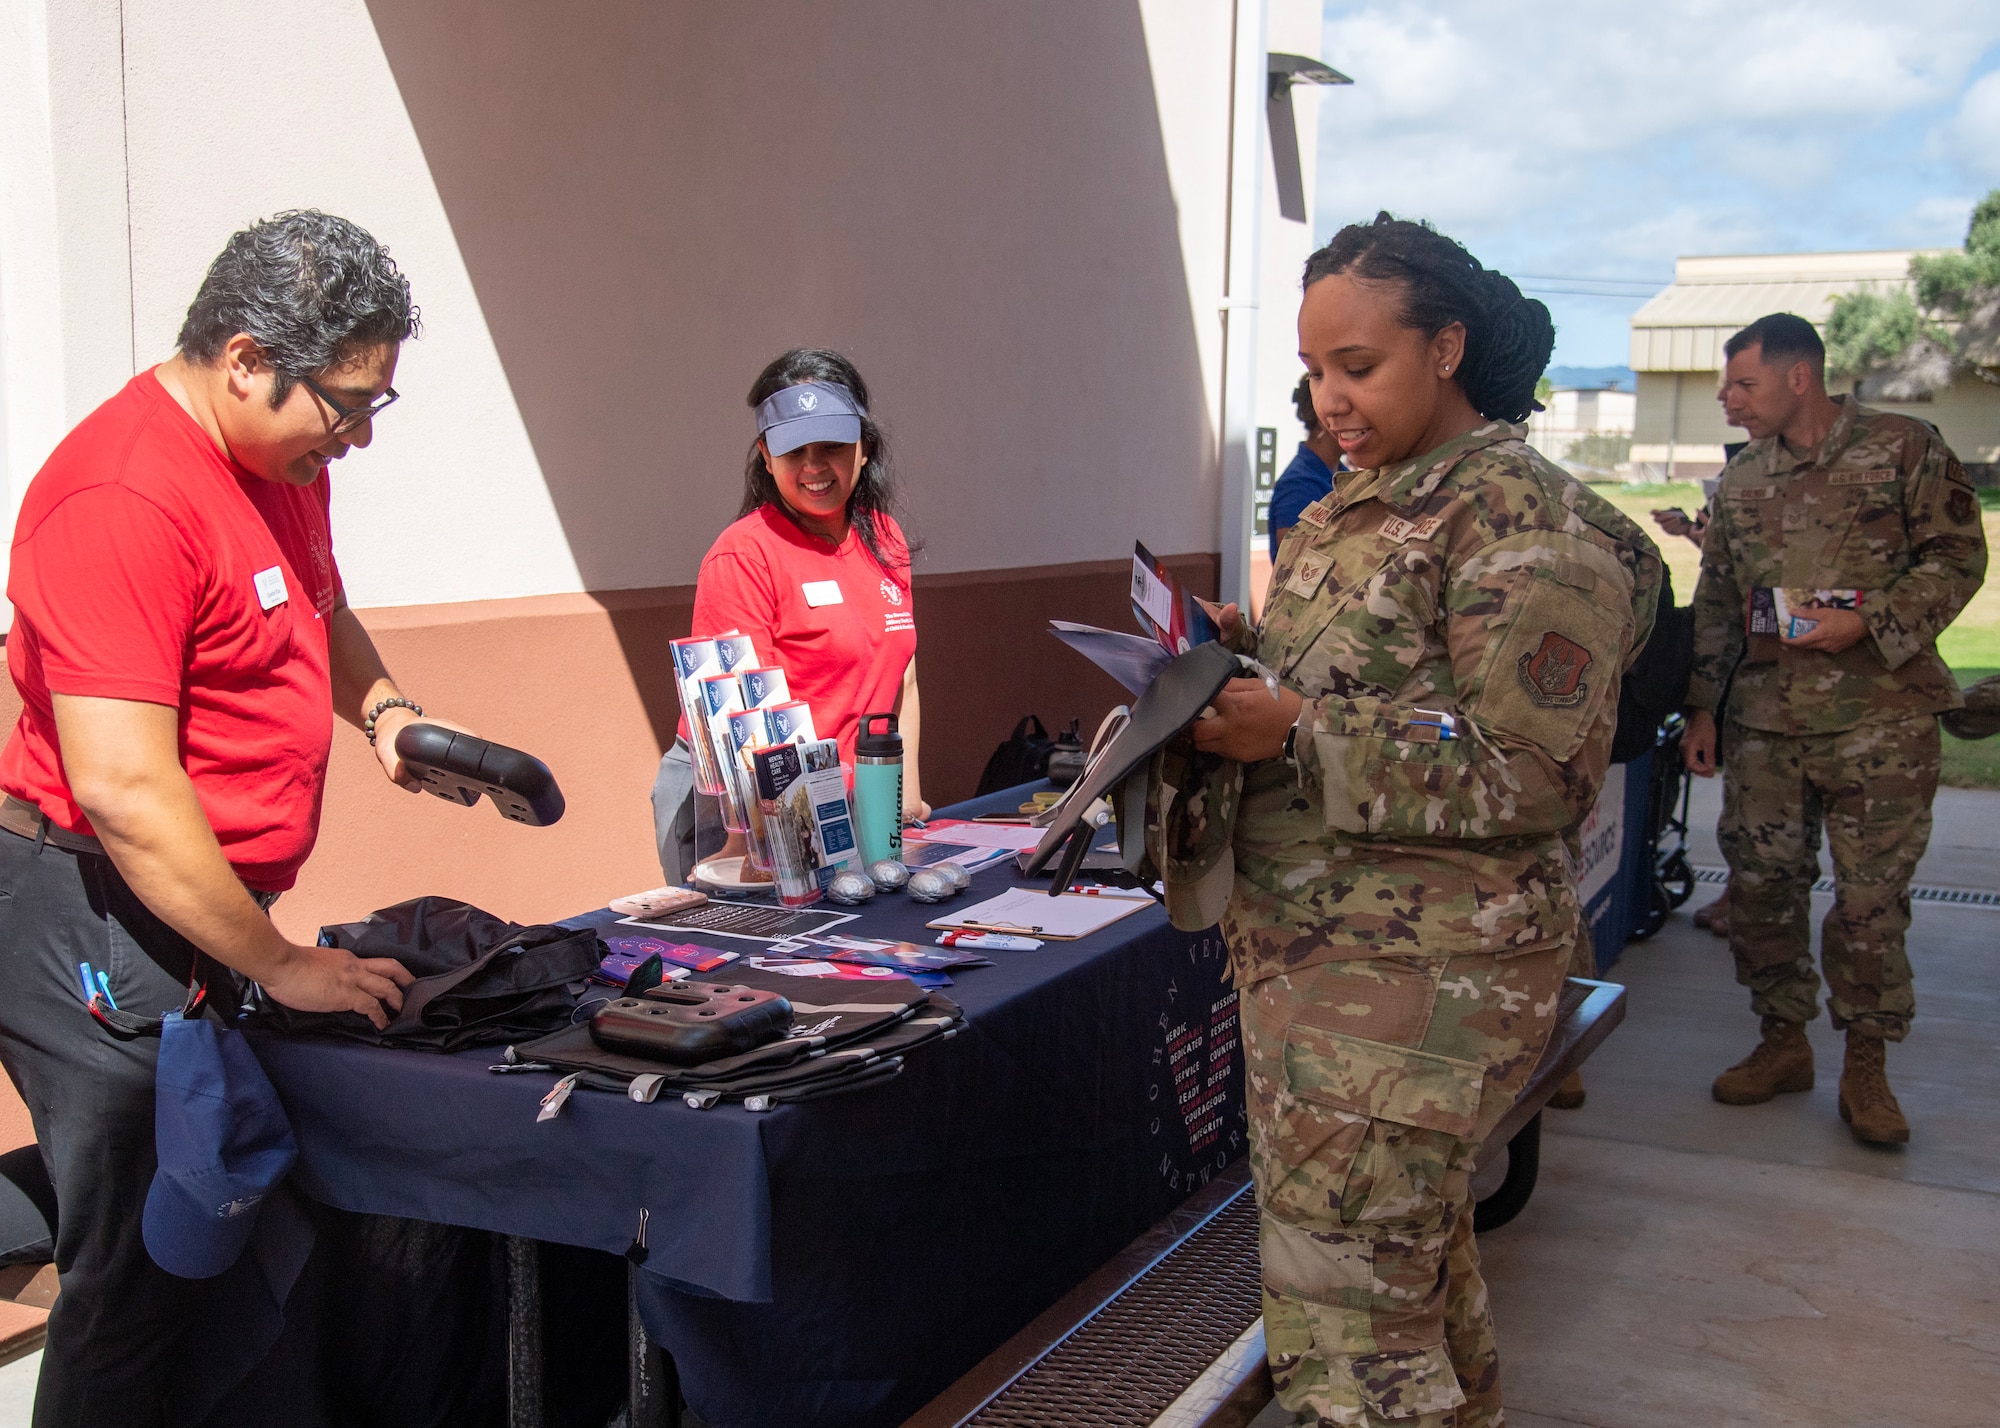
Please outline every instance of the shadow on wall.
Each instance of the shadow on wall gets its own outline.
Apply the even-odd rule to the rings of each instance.
[[[1156,551],[1211,551],[1215,537],[1212,443],[1147,50],[1136,3],[894,0],[841,7],[782,0],[750,5],[614,0],[579,8],[509,0],[369,0],[369,8],[431,168],[580,571],[592,592],[691,585],[704,550],[735,513],[751,427],[743,396],[763,363],[793,344],[836,345],[862,366],[895,442],[912,533],[928,544],[918,574],[1096,562],[1125,555],[1140,525]],[[613,620],[657,737],[669,741],[677,713],[669,679],[649,677],[667,634],[638,606]],[[1048,639],[1003,600],[960,602],[984,644]],[[926,620],[925,683],[978,676],[969,651]]]

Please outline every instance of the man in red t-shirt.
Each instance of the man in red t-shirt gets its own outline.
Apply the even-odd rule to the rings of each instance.
[[[24,707],[0,763],[0,1056],[30,1109],[60,1209],[55,1255],[63,1291],[51,1316],[35,1411],[36,1425],[156,1424],[168,1375],[203,1371],[173,1358],[174,1337],[202,1312],[201,1282],[173,1278],[148,1258],[139,1219],[155,1167],[153,1082],[158,1039],[114,1039],[87,1011],[86,974],[120,1012],[149,1017],[180,1007],[191,976],[208,974],[211,1003],[231,1001],[247,978],[285,1006],[362,1013],[383,1026],[412,978],[397,962],[288,942],[265,910],[294,880],[316,837],[334,714],[365,729],[388,778],[414,787],[392,751],[397,730],[422,712],[400,693],[345,598],[329,537],[327,464],[372,439],[372,419],[389,404],[399,347],[417,326],[407,281],[376,240],[346,220],[304,211],[281,215],[234,235],[201,284],[170,360],[137,376],[75,428],[29,485],[16,525],[8,590],[17,612],[6,655]]]

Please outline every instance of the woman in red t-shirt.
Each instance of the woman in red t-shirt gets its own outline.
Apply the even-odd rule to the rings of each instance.
[[[921,722],[914,658],[916,643],[909,543],[893,515],[886,440],[870,414],[866,384],[849,359],[828,349],[794,349],[775,360],[758,376],[746,400],[756,413],[759,434],[748,455],[742,511],[705,555],[699,572],[692,626],[696,636],[737,630],[752,637],[759,660],[785,668],[790,696],[809,704],[819,737],[837,740],[842,759],[851,766],[863,715],[895,712],[904,743],[904,816],[911,821],[928,815],[918,772]],[[672,853],[670,823],[683,802],[679,787],[669,791],[670,754],[655,792],[662,860],[670,877],[686,869]]]

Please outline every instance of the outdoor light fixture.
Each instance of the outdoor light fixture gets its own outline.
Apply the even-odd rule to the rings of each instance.
[[[1355,81],[1317,60],[1295,54],[1271,52],[1268,56],[1267,116],[1271,139],[1280,215],[1288,220],[1307,222],[1301,159],[1291,89],[1296,84],[1331,85],[1351,84]]]

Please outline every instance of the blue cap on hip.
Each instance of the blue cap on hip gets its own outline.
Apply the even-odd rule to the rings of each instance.
[[[861,417],[866,413],[846,386],[828,382],[807,382],[781,389],[759,404],[756,410],[757,429],[771,455],[782,455],[814,442],[853,443],[861,439]]]
[[[296,1143],[278,1095],[243,1036],[203,1020],[185,1020],[176,1013],[165,1019],[156,1079],[155,1133],[159,1163],[143,1209],[143,1239],[154,1262],[175,1276],[208,1279],[228,1269],[242,1253],[254,1227],[258,1206],[289,1170],[297,1157]]]

